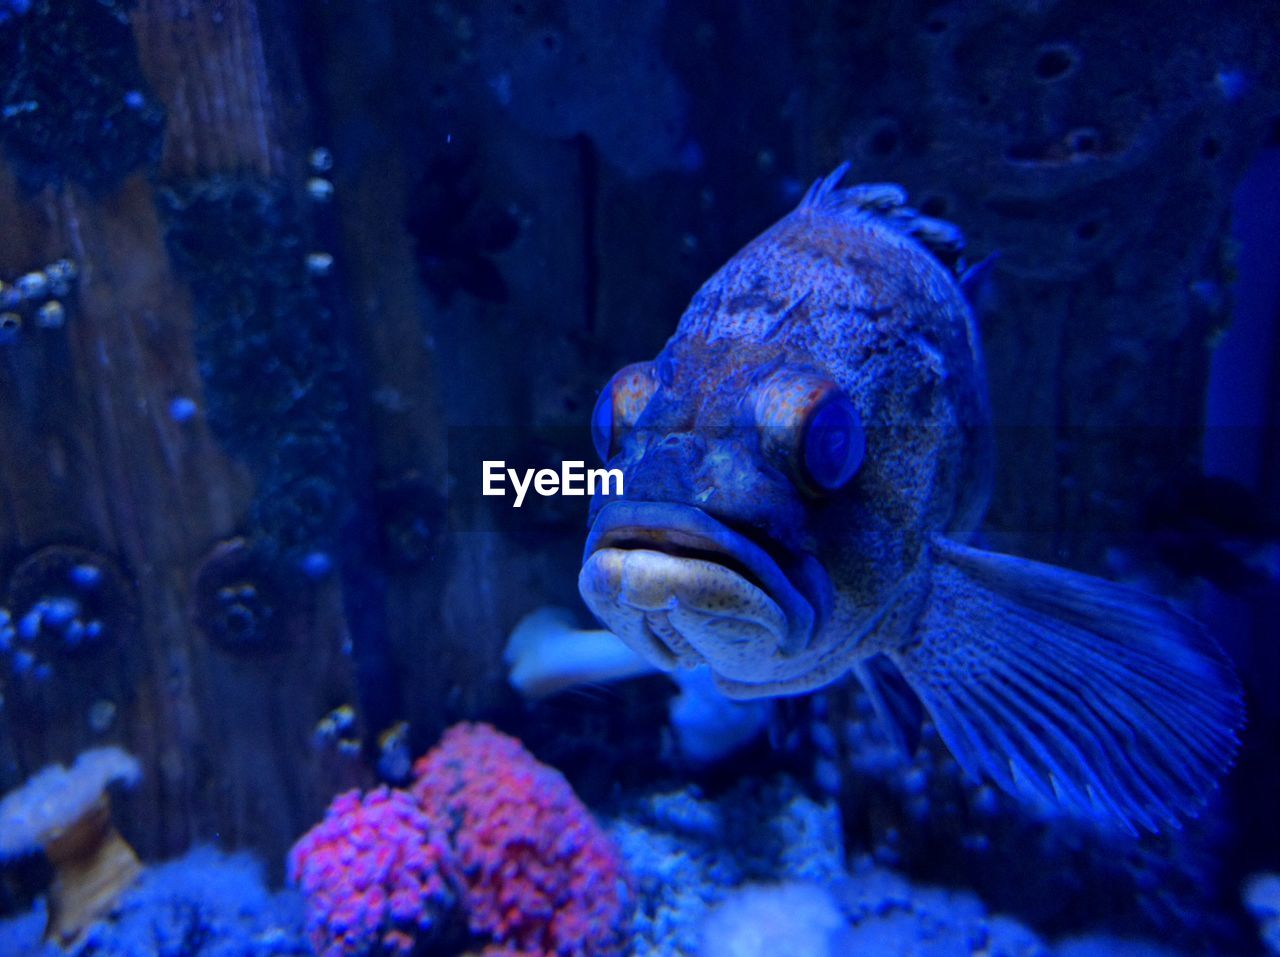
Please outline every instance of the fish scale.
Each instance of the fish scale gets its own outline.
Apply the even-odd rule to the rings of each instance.
[[[1117,828],[1155,830],[1196,812],[1234,757],[1243,716],[1240,686],[1226,658],[1203,628],[1157,598],[1080,573],[965,546],[985,507],[991,472],[991,426],[977,326],[961,289],[963,238],[958,228],[917,214],[899,188],[879,184],[841,189],[845,166],[812,186],[798,208],[749,244],[699,290],[655,363],[631,366],[606,389],[597,410],[605,459],[624,474],[625,496],[594,499],[579,592],[604,625],[660,668],[706,666],[729,697],[752,698],[805,693],[856,672],[887,724],[919,719],[921,704],[962,767],[1036,806],[1051,805]],[[679,547],[692,531],[702,545],[694,556]],[[918,730],[893,728],[896,741],[918,740]]]

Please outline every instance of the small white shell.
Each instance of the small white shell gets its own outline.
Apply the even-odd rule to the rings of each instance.
[[[328,202],[332,197],[335,190],[331,181],[322,177],[312,177],[307,182],[306,187],[309,195],[315,202]]]
[[[309,271],[313,276],[326,276],[331,270],[334,263],[334,258],[330,253],[321,251],[309,253],[306,257],[306,264]]]
[[[66,315],[64,306],[57,300],[50,300],[42,305],[36,312],[36,324],[41,328],[53,329],[62,327],[65,323]]]
[[[49,290],[49,279],[43,271],[34,271],[19,278],[15,285],[21,295],[24,299],[35,299],[43,297]]]
[[[321,147],[317,147],[310,152],[309,159],[309,163],[312,170],[317,173],[321,173],[328,172],[333,167],[333,158],[331,152],[327,148]]]

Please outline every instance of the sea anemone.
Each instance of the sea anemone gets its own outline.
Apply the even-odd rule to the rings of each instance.
[[[45,938],[68,947],[78,941],[90,925],[108,912],[143,869],[135,853],[115,828],[111,817],[108,787],[117,781],[131,787],[141,778],[138,760],[117,747],[105,747],[83,752],[69,768],[58,763],[41,769],[22,786],[0,799],[0,863],[43,850],[55,869]]]

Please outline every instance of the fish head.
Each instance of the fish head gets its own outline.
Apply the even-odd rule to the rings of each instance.
[[[857,404],[846,390],[802,351],[736,339],[677,335],[654,361],[628,366],[611,378],[593,414],[593,437],[602,458],[623,477],[621,494],[594,496],[579,588],[585,602],[607,627],[657,666],[669,670],[707,664],[724,692],[742,698],[809,690],[848,668],[850,617],[873,617],[896,578],[884,561],[892,545],[874,539],[891,531],[869,520],[859,528],[859,475],[866,461],[869,439]],[[858,552],[881,561],[866,561],[858,587],[835,589],[831,571],[859,565]]]
[[[595,496],[579,585],[581,596],[603,624],[661,669],[707,665],[723,692],[739,698],[801,693],[833,681],[885,643],[905,635],[927,585],[927,546],[933,533],[966,533],[982,510],[989,463],[984,379],[970,312],[953,275],[919,242],[879,212],[885,189],[833,191],[839,172],[811,189],[799,208],[741,250],[697,292],[671,338],[655,360],[625,367],[610,380],[594,411],[592,432],[602,459],[623,474],[621,494]]]

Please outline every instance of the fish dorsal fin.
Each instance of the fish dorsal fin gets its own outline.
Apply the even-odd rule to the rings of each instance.
[[[915,754],[920,742],[923,719],[923,710],[920,700],[889,659],[881,654],[855,664],[855,673],[868,695],[878,720],[887,735],[903,756],[909,758]]]
[[[914,643],[890,655],[920,697],[952,754],[969,774],[989,778],[1013,795],[1095,820],[1155,831],[1198,812],[1235,755],[1244,714],[1240,686],[1225,656],[1200,625],[1151,596],[1086,575],[1022,559],[989,553],[934,539],[932,591]]]
[[[867,183],[844,187],[838,186],[851,167],[846,161],[830,174],[814,183],[805,194],[799,206],[800,210],[815,210],[838,214],[850,212],[874,217],[900,233],[918,242],[958,276],[964,271],[963,255],[965,243],[962,231],[952,223],[925,215],[908,204],[908,193],[901,185],[890,183]]]

